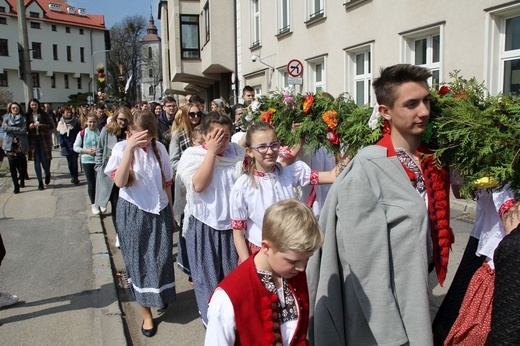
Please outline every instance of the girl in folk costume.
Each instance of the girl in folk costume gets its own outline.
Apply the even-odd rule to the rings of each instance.
[[[14,193],[16,194],[20,192],[20,187],[25,187],[25,174],[27,171],[27,161],[25,155],[28,150],[27,122],[25,117],[21,112],[20,104],[14,102],[9,105],[8,113],[3,117],[2,129],[4,133],[4,137],[2,147],[6,154],[8,159],[10,172],[14,187]]]
[[[88,193],[91,204],[91,210],[94,215],[100,214],[100,209],[95,203],[96,181],[95,161],[96,151],[99,142],[100,132],[97,128],[97,124],[98,120],[96,114],[92,113],[86,117],[87,127],[79,132],[74,143],[74,150],[81,155],[81,162],[86,176]]]
[[[137,111],[134,115],[134,121],[126,140],[115,144],[105,170],[119,188],[119,199],[116,210],[116,223],[122,252],[128,275],[128,280],[143,314],[142,333],[149,338],[157,333],[150,307],[163,308],[175,300],[175,282],[173,266],[173,223],[171,189],[173,174],[166,149],[157,139],[157,122],[154,114],[149,111]]]
[[[205,325],[207,322],[207,307],[210,296],[217,284],[236,267],[238,257],[234,247],[229,210],[229,199],[231,188],[242,172],[242,164],[245,153],[244,148],[234,143],[230,143],[232,123],[228,117],[217,112],[209,112],[202,121],[202,129],[205,140],[204,146],[187,148],[182,156],[177,169],[177,180],[175,184],[175,196],[176,210],[184,210],[183,233],[185,237],[191,274],[199,312]],[[182,188],[186,188],[186,206],[182,201]],[[181,214],[176,212],[176,218]]]
[[[457,317],[443,345],[484,345],[490,330],[492,305],[494,289],[495,271],[493,258],[495,250],[505,235],[502,219],[515,203],[513,192],[506,187],[502,189],[490,190],[491,189],[480,190],[477,194],[477,218],[471,235],[480,239],[475,255],[484,258],[484,262],[472,277],[468,286]]]
[[[322,240],[318,223],[312,212],[305,204],[293,199],[287,199],[270,206],[265,213],[263,224],[261,250],[250,257],[221,282],[211,297],[208,314],[209,321],[205,341],[205,345],[308,345],[307,334],[309,314],[309,303],[305,267],[310,256],[321,246]]]
[[[284,199],[294,198],[294,188],[301,186],[332,183],[346,163],[342,163],[330,171],[324,172],[313,171],[308,165],[301,161],[297,161],[285,167],[277,163],[278,155],[281,145],[277,138],[275,130],[269,123],[259,122],[250,126],[247,132],[245,141],[247,158],[247,172],[239,178],[233,187],[230,201],[234,243],[238,253],[240,261],[244,262],[252,253],[260,249],[262,238],[262,220],[266,209],[273,204]]]
[[[61,108],[62,113],[62,117],[57,125],[58,137],[62,151],[62,155],[66,157],[69,171],[71,178],[71,183],[79,184],[78,159],[78,153],[74,151],[74,143],[78,134],[81,130],[81,125],[77,117],[73,116],[70,106],[65,106]]]

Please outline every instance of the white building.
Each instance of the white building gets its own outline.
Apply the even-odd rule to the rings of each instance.
[[[31,63],[33,87],[38,89],[40,102],[60,105],[68,101],[68,96],[72,94],[90,92],[97,89],[95,84],[97,80],[91,78],[98,64],[106,65],[105,51],[106,47],[105,42],[108,37],[108,31],[105,27],[103,15],[97,15],[87,14],[84,8],[74,8],[62,0],[25,0]],[[19,67],[18,50],[17,46],[19,41],[16,0],[0,0],[0,87],[9,90],[13,95],[13,101],[25,102],[22,84],[18,72]]]
[[[162,95],[162,86],[161,82],[163,77],[162,75],[161,52],[161,40],[158,34],[158,30],[154,23],[153,15],[150,15],[149,24],[147,28],[147,33],[141,41],[142,43],[142,54],[141,77],[141,100],[149,102],[159,99]]]
[[[517,93],[520,86],[520,1],[502,0],[417,1],[413,0],[262,0],[208,1],[169,0],[160,2],[159,9],[162,22],[163,61],[169,61],[169,69],[163,69],[164,82],[180,94],[196,93],[209,99],[217,94],[231,95],[235,92],[227,77],[235,70],[238,81],[238,90],[249,84],[262,94],[288,86],[290,81],[297,92],[313,92],[323,90],[335,95],[348,91],[358,104],[374,104],[374,98],[371,87],[372,79],[378,77],[380,68],[399,63],[412,63],[430,68],[434,75],[433,84],[449,81],[449,73],[458,69],[463,77],[484,81],[491,93]],[[289,78],[288,65],[291,60],[295,60],[292,65],[295,78]]]

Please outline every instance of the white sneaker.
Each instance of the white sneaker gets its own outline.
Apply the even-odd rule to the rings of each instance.
[[[0,307],[4,307],[9,306],[15,304],[19,301],[19,297],[15,295],[12,295],[7,292],[0,292]]]
[[[116,235],[115,246],[118,248],[120,248],[120,244],[118,235]]]
[[[107,208],[100,206],[99,207],[99,208],[101,212],[101,213],[105,213],[107,210]]]
[[[100,210],[98,206],[94,204],[91,205],[91,210],[94,215],[98,215],[100,214]]]

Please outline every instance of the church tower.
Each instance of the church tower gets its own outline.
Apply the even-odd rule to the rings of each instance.
[[[147,28],[147,33],[142,40],[142,54],[141,77],[141,100],[149,102],[158,100],[162,95],[162,85],[161,50],[161,40],[158,34],[158,30],[154,23],[154,19],[152,14],[152,10],[150,7],[150,15],[149,24]]]

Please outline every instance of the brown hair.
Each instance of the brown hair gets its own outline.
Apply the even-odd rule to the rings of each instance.
[[[132,113],[130,109],[126,107],[120,107],[113,113],[111,122],[106,126],[107,130],[107,132],[116,136],[122,135],[121,134],[121,128],[117,122],[117,118],[119,114],[119,113],[123,113],[127,118],[128,119],[127,126],[129,129],[133,124],[133,117]]]
[[[191,138],[191,133],[193,129],[193,126],[190,121],[189,116],[189,112],[192,107],[197,107],[201,113],[201,107],[197,104],[191,103],[187,103],[189,104],[182,105],[178,110],[174,117],[174,121],[171,128],[171,133],[172,135],[175,131],[179,132],[183,132],[187,134],[188,138]],[[199,124],[200,124],[202,119],[200,119]]]
[[[157,147],[158,130],[157,125],[157,120],[154,113],[149,110],[140,110],[133,113],[134,121],[132,125],[128,126],[133,130],[138,127],[143,130],[147,130],[149,135],[152,137],[151,144],[154,154],[158,162],[161,172],[162,182],[162,186],[165,191],[167,187],[166,184],[166,179],[164,174],[162,160]],[[124,187],[128,187],[132,186],[135,181],[135,174],[133,168],[134,156],[132,156],[130,167],[129,175],[127,183]]]

